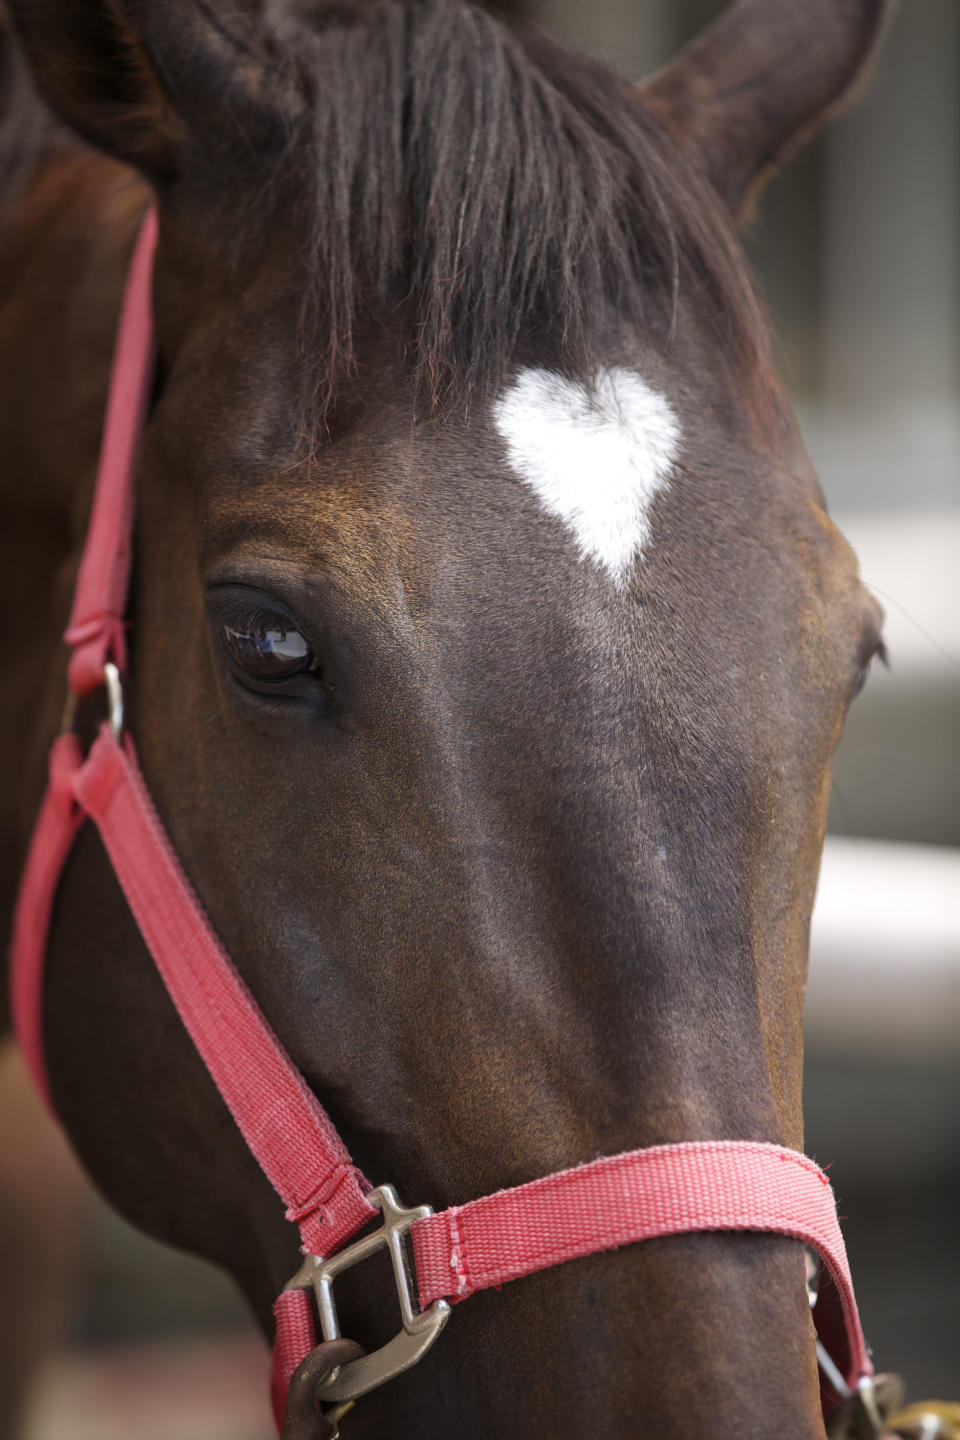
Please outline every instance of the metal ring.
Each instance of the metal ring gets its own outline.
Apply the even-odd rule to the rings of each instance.
[[[112,662],[107,661],[104,665],[104,675],[107,694],[109,713],[109,722],[114,738],[119,741],[122,736],[124,724],[124,698],[121,677],[117,666]]]

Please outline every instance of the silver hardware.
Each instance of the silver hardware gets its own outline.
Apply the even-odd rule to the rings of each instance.
[[[109,661],[104,663],[103,672],[107,698],[109,723],[115,739],[119,741],[122,737],[124,722],[124,699],[121,675],[116,665]],[[60,733],[65,734],[74,731],[78,702],[78,695],[68,688],[61,717]]]
[[[879,1439],[885,1431],[885,1422],[878,1405],[875,1385],[872,1377],[866,1376],[860,1379],[857,1388],[858,1399],[867,1423],[873,1430],[872,1440],[874,1435]]]
[[[450,1305],[438,1299],[425,1311],[414,1310],[411,1278],[403,1241],[413,1223],[434,1213],[429,1205],[405,1210],[392,1186],[385,1185],[371,1191],[367,1198],[383,1213],[383,1226],[326,1260],[309,1254],[285,1290],[313,1287],[322,1333],[325,1340],[340,1338],[339,1321],[333,1295],[333,1282],[338,1275],[365,1260],[381,1248],[389,1249],[401,1312],[402,1330],[378,1350],[334,1369],[318,1387],[317,1396],[326,1401],[344,1401],[356,1399],[415,1365],[436,1340],[450,1316]]]
[[[853,1398],[853,1392],[819,1338],[816,1343],[816,1349],[818,1364],[821,1371],[834,1390],[839,1399],[847,1402]]]
[[[881,1440],[888,1432],[884,1416],[885,1406],[881,1407],[880,1397],[872,1377],[862,1377],[854,1390],[844,1384],[842,1390],[835,1386],[834,1373],[827,1366],[821,1366],[842,1397],[843,1402],[840,1408],[831,1418],[827,1426],[828,1434],[835,1440]]]
[[[816,1342],[816,1350],[818,1366],[839,1399],[848,1403],[853,1399],[854,1393],[849,1386],[827,1350],[818,1338]],[[821,1264],[819,1256],[809,1247],[805,1247],[806,1292],[811,1310],[815,1308],[819,1294]]]
[[[845,1417],[852,1420],[855,1428],[848,1433],[869,1440],[880,1440],[884,1427],[879,1412],[872,1377],[863,1377],[853,1391],[819,1338],[816,1342],[816,1352],[819,1369],[843,1404]],[[807,1295],[811,1310],[815,1308],[818,1299],[821,1269],[820,1257],[810,1248],[805,1247],[806,1286]],[[842,1433],[847,1434],[846,1419]]]
[[[818,1255],[809,1247],[805,1247],[805,1266],[807,1295],[811,1310],[816,1306],[819,1293],[821,1263]]]
[[[104,673],[109,711],[109,722],[114,738],[119,741],[122,736],[124,721],[124,700],[122,684],[120,673],[116,665],[109,661],[104,663]]]
[[[63,709],[61,714],[60,733],[65,735],[74,731],[77,706],[77,697],[75,693],[68,689],[65,698]]]

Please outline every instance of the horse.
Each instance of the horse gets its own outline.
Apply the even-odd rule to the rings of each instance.
[[[182,866],[260,1007],[362,1167],[414,1199],[445,1206],[637,1146],[732,1139],[801,1147],[802,1012],[809,922],[825,825],[831,754],[882,638],[882,617],[833,521],[768,354],[767,326],[737,236],[767,175],[851,92],[867,66],[889,7],[883,0],[739,0],[663,70],[634,87],[513,17],[463,0],[167,0],[12,0],[9,36],[0,308],[6,532],[4,657],[10,688],[3,828],[11,876],[43,787],[43,755],[65,703],[62,633],[90,503],[116,316],[133,239],[151,205],[160,229],[152,291],[158,363],[139,463],[125,723]],[[352,1437],[666,1436],[825,1437],[802,1246],[779,1234],[680,1234],[583,1258],[473,1298],[415,1370],[370,1393],[344,1423]],[[43,1004],[52,1101],[85,1167],[111,1202],[144,1231],[227,1268],[269,1336],[274,1298],[300,1262],[297,1240],[176,1015],[92,827],[80,832],[56,899]],[[390,1325],[385,1290],[363,1271],[341,1304],[343,1334],[369,1348]],[[88,742],[102,703],[91,697],[73,722]]]

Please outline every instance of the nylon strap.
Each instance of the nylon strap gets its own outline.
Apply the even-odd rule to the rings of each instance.
[[[42,1002],[47,948],[56,890],[75,838],[86,817],[74,801],[72,779],[83,760],[79,739],[70,733],[58,736],[50,752],[47,789],[36,821],[26,861],[20,880],[11,938],[10,991],[13,1025],[28,1069],[49,1110],[53,1113],[44,1055]]]
[[[703,1231],[772,1231],[805,1242],[820,1254],[834,1282],[843,1317],[849,1353],[833,1357],[845,1375],[872,1373],[858,1318],[847,1257],[829,1179],[813,1161],[796,1151],[768,1143],[723,1140],[666,1144],[617,1154],[449,1209],[413,1224],[411,1231],[421,1309],[440,1297],[455,1303],[475,1293],[575,1258],[647,1239]]]
[[[74,793],[81,808],[95,822],[132,913],[185,1026],[253,1154],[286,1207],[286,1217],[298,1224],[304,1245],[311,1254],[329,1255],[379,1212],[364,1198],[369,1186],[354,1164],[328,1116],[295,1068],[213,930],[156,815],[128,737],[122,747],[105,725],[75,779]]]
[[[85,758],[74,735],[60,736],[52,750],[48,791],[39,815],[22,879],[14,923],[11,976],[14,1019],[25,1059],[49,1102],[42,1043],[42,994],[45,957],[57,886],[78,829],[87,816],[94,820],[133,915],[181,1018],[241,1132],[311,1253],[329,1256],[378,1213],[366,1198],[368,1183],[355,1166],[329,1118],[287,1055],[207,919],[156,814],[129,738],[120,743],[106,724]],[[836,1283],[822,1292],[815,1317],[836,1362],[851,1385],[872,1372],[858,1318],[834,1201],[826,1176],[806,1157],[774,1145],[721,1141],[660,1146],[613,1156],[451,1209],[416,1223],[411,1232],[422,1307],[441,1297],[459,1301],[478,1291],[583,1255],[652,1237],[706,1230],[771,1230],[815,1246]],[[102,685],[107,660],[125,670],[124,618],[129,581],[136,456],[146,417],[153,367],[151,292],[157,217],[150,211],[136,242],[121,314],[91,520],[66,639],[74,648],[68,681],[74,695]],[[278,1428],[282,1427],[287,1386],[294,1369],[316,1343],[312,1305],[305,1291],[289,1291],[279,1298],[272,1384]]]
[[[69,671],[69,688],[74,695],[88,694],[103,684],[105,661],[112,660],[122,674],[126,669],[125,616],[130,573],[135,489],[134,480],[139,441],[146,421],[155,360],[152,315],[152,275],[157,236],[157,214],[151,206],[139,230],[129,268],[114,353],[95,490],[85,547],[79,568],[69,624],[64,638],[73,650]]]
[[[860,1326],[845,1247],[828,1178],[814,1162],[798,1151],[762,1142],[710,1141],[667,1144],[610,1156],[469,1202],[416,1222],[410,1229],[421,1310],[440,1298],[455,1303],[481,1291],[587,1255],[646,1240],[696,1232],[773,1232],[809,1244],[821,1257],[832,1285],[824,1280],[815,1313],[817,1328],[839,1370],[851,1386],[874,1372]],[[283,1292],[275,1307],[277,1331],[271,1386],[275,1407],[285,1396],[295,1368],[317,1342],[313,1307],[306,1291]],[[832,1409],[837,1397],[824,1392],[825,1409]]]

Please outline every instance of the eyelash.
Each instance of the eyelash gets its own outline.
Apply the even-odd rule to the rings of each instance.
[[[221,616],[221,623],[239,632],[254,632],[276,630],[297,631],[313,646],[311,638],[301,626],[301,622],[288,612],[268,609],[248,601],[238,601],[230,604]]]

